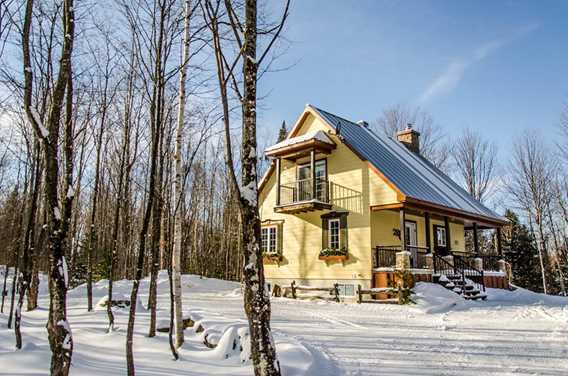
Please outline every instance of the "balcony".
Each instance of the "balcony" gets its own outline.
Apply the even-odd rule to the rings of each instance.
[[[329,198],[329,183],[326,179],[320,178],[314,179],[304,179],[288,183],[284,183],[279,186],[279,201],[274,211],[278,213],[295,214],[314,211],[331,209],[332,205]]]

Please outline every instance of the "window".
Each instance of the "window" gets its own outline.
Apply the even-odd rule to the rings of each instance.
[[[354,296],[355,294],[355,289],[353,284],[338,284],[338,289],[340,297],[341,296]]]
[[[338,218],[332,218],[334,219],[329,219],[329,224],[328,222],[329,230],[329,247],[332,249],[340,249],[340,219]]]
[[[341,251],[345,253],[348,249],[348,225],[347,220],[349,212],[340,212],[332,211],[321,216],[322,222],[322,250],[326,249],[331,250]]]
[[[301,201],[312,199],[311,166],[309,162],[308,164],[299,165],[297,173],[298,183],[297,181],[298,187],[297,186],[298,194],[298,200]],[[327,201],[326,173],[327,166],[326,159],[315,161],[316,193],[315,199],[322,201]]]
[[[445,247],[447,246],[446,241],[446,229],[443,227],[436,227],[436,234],[437,242],[437,246],[441,247]]]
[[[277,226],[266,226],[261,228],[261,249],[263,253],[274,253],[278,252],[277,241]]]

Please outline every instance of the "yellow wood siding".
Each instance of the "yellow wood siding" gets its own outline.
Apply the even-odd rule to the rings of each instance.
[[[400,216],[398,211],[388,210],[376,211],[371,213],[372,237],[372,243],[373,247],[380,245],[386,246],[393,245],[400,245],[400,239],[393,235],[393,229],[400,229]],[[450,233],[452,250],[459,251],[465,251],[464,227],[463,224],[450,222]],[[406,214],[406,220],[413,221],[417,223],[417,242],[419,247],[426,247],[426,240],[425,221],[424,217],[411,214]],[[436,219],[431,219],[430,224],[430,244],[434,247],[434,238],[433,225],[444,226],[444,222]]]
[[[364,161],[334,135],[328,133],[338,147],[329,155],[317,154],[317,159],[326,158],[331,201],[334,211],[347,211],[348,241],[349,258],[345,261],[328,262],[317,259],[322,247],[322,223],[321,216],[328,211],[320,211],[298,214],[275,213],[276,199],[276,173],[272,173],[260,194],[260,214],[262,220],[282,220],[282,246],[283,260],[278,264],[265,264],[265,275],[270,280],[329,280],[330,282],[340,280],[357,280],[370,282],[372,275],[372,248],[377,245],[400,245],[400,240],[393,236],[393,228],[399,228],[399,215],[397,211],[370,211],[370,205],[397,203],[397,193]],[[327,132],[330,128],[313,114],[309,113],[304,117],[296,137],[316,129]],[[292,183],[297,179],[297,166],[309,161],[305,158],[295,162],[282,160],[281,184]],[[451,223],[452,249],[464,250],[463,225]],[[424,218],[420,216],[407,215],[407,219],[417,221],[418,246],[425,246]],[[432,220],[431,224],[438,224],[438,221]]]
[[[330,155],[318,155],[317,159],[326,158],[333,210],[350,212],[347,218],[349,259],[343,262],[327,262],[317,259],[322,247],[322,224],[321,215],[327,211],[320,211],[293,215],[273,212],[276,201],[276,173],[272,174],[260,195],[261,213],[261,220],[283,220],[283,260],[280,265],[270,264],[265,265],[265,276],[270,279],[324,279],[328,280],[349,279],[371,279],[371,243],[369,185],[370,175],[375,173],[369,170],[368,164],[359,158],[335,136],[330,136],[338,146]],[[306,158],[295,163],[283,160],[281,177],[282,185],[296,180],[297,165],[307,162]],[[298,135],[315,130],[329,131],[329,127],[310,114],[305,120],[299,131]]]

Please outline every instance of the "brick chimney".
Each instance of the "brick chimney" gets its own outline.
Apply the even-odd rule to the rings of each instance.
[[[420,152],[420,143],[419,141],[420,137],[420,133],[416,131],[412,128],[412,124],[408,124],[405,130],[400,131],[396,134],[398,141],[402,143],[411,151],[417,154],[421,153]]]

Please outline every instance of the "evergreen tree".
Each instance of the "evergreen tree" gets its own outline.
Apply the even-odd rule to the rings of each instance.
[[[542,284],[540,279],[538,253],[536,246],[536,241],[534,237],[526,226],[520,222],[518,217],[512,210],[507,210],[505,216],[510,222],[510,226],[507,227],[503,233],[503,240],[505,260],[511,264],[513,277],[513,284],[535,291],[542,291]]]
[[[284,120],[279,130],[279,132],[277,142],[278,143],[286,139],[288,133],[285,121]]]

